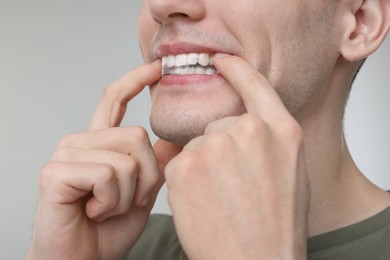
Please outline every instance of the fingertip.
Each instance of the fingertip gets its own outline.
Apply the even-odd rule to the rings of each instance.
[[[152,64],[160,64],[161,66],[161,59],[158,59],[154,61],[153,60]]]
[[[226,53],[216,53],[212,58],[213,61],[222,59],[233,56],[233,55]]]
[[[216,53],[213,58],[213,62],[215,66],[218,70],[221,69],[228,69],[239,68],[243,66],[243,65],[250,66],[250,65],[247,61],[240,57],[236,55],[234,55],[223,53]]]
[[[157,69],[161,70],[162,68],[162,63],[161,59],[158,59],[154,61],[151,63],[145,65],[153,66],[156,70]]]
[[[154,143],[153,148],[157,158],[158,162],[163,164],[164,165],[165,165],[175,156],[182,151],[183,147],[177,145],[166,141],[162,139],[159,139]]]
[[[237,77],[242,73],[246,73],[247,71],[251,71],[253,68],[247,61],[240,57],[239,56],[222,53],[217,53],[214,57],[213,59],[213,63],[218,72],[219,73],[227,80],[231,83],[236,83],[234,82],[230,82],[233,80]]]
[[[91,197],[86,204],[85,208],[87,216],[91,219],[96,220],[101,218],[105,213],[104,209],[100,203],[93,197]]]
[[[231,58],[235,56],[230,54],[224,53],[216,53],[212,58],[212,63],[218,71],[219,73],[222,68],[223,70],[225,64],[229,64],[229,58]]]
[[[144,75],[144,77],[149,78],[154,78],[154,81],[156,77],[161,77],[162,64],[160,59],[156,60],[151,63],[148,63],[138,67],[139,68],[136,68],[137,73],[146,73],[146,75]]]

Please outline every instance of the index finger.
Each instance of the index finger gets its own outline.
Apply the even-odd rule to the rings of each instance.
[[[228,55],[230,56],[220,55],[220,59],[217,54],[213,60],[215,67],[240,95],[248,112],[249,113],[257,115],[264,119],[271,120],[279,116],[290,115],[276,91],[265,77],[245,60],[237,56]]]
[[[159,60],[149,64],[143,65],[131,71],[113,83],[105,90],[89,125],[88,129],[89,131],[119,126],[126,111],[126,106],[129,101],[143,90],[145,86],[150,85],[158,81],[161,77],[161,63]]]

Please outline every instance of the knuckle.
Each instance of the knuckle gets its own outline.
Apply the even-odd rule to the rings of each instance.
[[[59,176],[58,174],[54,174],[60,171],[61,171],[62,165],[62,163],[54,161],[50,161],[45,165],[43,167],[40,174],[39,179],[39,185],[41,189],[46,189],[54,186],[54,184],[58,182]]]
[[[102,100],[106,100],[110,102],[116,103],[123,107],[127,105],[121,101],[119,97],[120,92],[118,88],[117,81],[116,81],[106,87],[103,91],[102,96]]]
[[[146,182],[147,182],[150,187],[154,187],[161,179],[161,176],[158,174],[150,174],[147,178]]]
[[[136,159],[130,156],[125,156],[128,158],[123,158],[125,159],[121,160],[121,164],[119,167],[121,173],[121,178],[123,178],[126,182],[130,182],[134,180],[134,178],[136,178],[139,172],[140,168],[139,164]]]
[[[115,168],[111,165],[102,163],[101,165],[100,163],[99,171],[100,175],[99,178],[100,182],[106,183],[110,182],[117,181],[117,178]]]
[[[190,171],[196,166],[198,162],[196,154],[193,152],[187,151],[182,153],[179,159],[181,159],[176,162],[176,168],[177,166],[178,170],[182,170],[185,172]]]
[[[281,129],[281,136],[282,134],[284,140],[290,144],[292,144],[301,145],[303,142],[303,131],[301,127],[297,122],[293,121],[291,122],[285,123]]]
[[[53,161],[70,161],[71,159],[71,153],[68,148],[60,147],[53,153],[52,158]]]
[[[113,83],[109,85],[103,90],[103,91],[102,95],[103,99],[113,99],[115,97],[116,91],[117,91],[114,83]]]
[[[139,164],[137,160],[133,157],[129,156],[127,156],[126,160],[123,160],[124,166],[124,168],[130,173],[130,177],[131,176],[135,174],[139,171]]]
[[[148,136],[147,130],[140,126],[131,126],[127,127],[123,127],[115,128],[115,134],[120,142],[122,143],[124,147],[127,147],[126,152],[127,150],[127,154],[130,154],[131,147],[137,147],[140,145],[144,145],[150,143],[149,138],[149,134]]]
[[[73,146],[76,140],[79,140],[80,134],[78,133],[72,133],[74,134],[69,134],[63,137],[59,142],[57,146],[57,148],[61,148]]]
[[[199,159],[197,154],[193,152],[189,151],[184,151],[175,158],[166,166],[165,171],[165,178],[168,185],[177,183],[179,184],[187,181],[186,180],[199,166]]]
[[[252,71],[247,73],[246,78],[245,76],[247,86],[258,85],[260,81],[261,78],[260,77],[257,71]]]
[[[222,131],[218,131],[211,134],[210,133],[209,139],[210,145],[207,146],[207,148],[212,150],[211,153],[215,152],[216,153],[219,151],[227,149],[230,144],[231,140],[231,136],[226,132]]]
[[[149,137],[148,133],[146,129],[140,126],[134,126],[130,128],[129,129],[130,133],[131,131],[131,136],[137,140],[144,143],[149,142]]]
[[[211,132],[215,129],[217,128],[218,122],[219,121],[213,121],[209,123],[206,127],[204,132],[206,133],[210,133]]]
[[[258,135],[263,132],[266,127],[266,124],[262,120],[255,116],[250,114],[245,114],[240,118],[240,122],[239,124],[240,130],[244,135],[249,137],[253,136]]]

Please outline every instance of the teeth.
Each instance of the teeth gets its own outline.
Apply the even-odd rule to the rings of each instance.
[[[207,68],[205,72],[207,75],[211,75],[215,74],[216,70],[211,68]]]
[[[162,59],[162,66],[167,66],[167,63],[168,59],[165,55]]]
[[[185,69],[183,68],[175,68],[175,72],[173,73],[178,74],[180,75],[185,74]]]
[[[176,67],[183,66],[187,65],[187,55],[185,54],[179,54],[181,55],[177,55],[175,58],[175,65]]]
[[[163,67],[163,71],[162,75],[169,75],[167,74],[174,75],[210,75],[217,74],[217,73],[216,69],[212,68],[204,68],[199,66],[195,68],[186,66],[187,67],[177,67],[175,68]]]
[[[198,61],[198,56],[200,55],[193,53],[191,54],[189,54],[187,58],[188,64],[191,65],[196,65]]]
[[[187,67],[186,71],[187,69],[186,73],[187,72],[186,74],[195,74],[196,73],[196,69],[193,67]]]
[[[162,68],[163,66],[162,75],[172,74],[183,75],[193,74],[210,75],[218,73],[213,65],[212,59],[209,54],[205,53],[190,53],[188,54],[171,55],[162,57]]]
[[[207,54],[200,54],[198,59],[198,63],[203,66],[205,66],[209,65],[210,61],[209,55]]]
[[[204,68],[200,67],[192,68],[194,67],[172,68],[164,67],[162,71],[162,76],[169,75],[212,75],[217,74],[217,70],[212,68]]]
[[[168,55],[167,62],[167,66],[170,67],[174,67],[175,65],[175,56],[171,55],[169,57]]]
[[[195,73],[198,74],[205,74],[206,70],[201,67],[197,67],[195,70]]]

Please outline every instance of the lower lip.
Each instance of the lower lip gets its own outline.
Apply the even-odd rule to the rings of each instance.
[[[164,75],[160,81],[160,84],[168,86],[179,85],[188,85],[201,83],[205,83],[213,80],[220,79],[223,77],[219,74],[215,74],[211,75]]]

